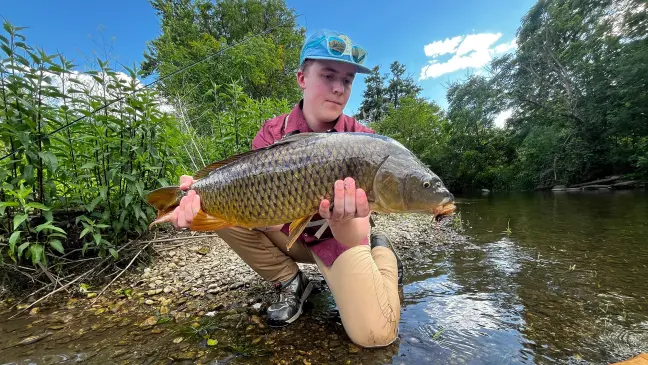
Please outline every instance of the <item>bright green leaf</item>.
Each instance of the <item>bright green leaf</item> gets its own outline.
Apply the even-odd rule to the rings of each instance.
[[[22,243],[18,248],[18,255],[19,257],[22,256],[23,251],[30,245],[30,242],[29,241]]]
[[[29,247],[29,251],[31,252],[32,263],[34,264],[42,262],[44,257],[43,254],[43,246],[39,244],[34,244]]]
[[[83,238],[85,235],[93,230],[92,227],[89,226],[82,230],[82,231],[79,238]]]
[[[11,253],[13,253],[15,249],[15,245],[18,241],[20,237],[22,231],[14,231],[11,235],[9,239],[9,249]]]
[[[31,202],[25,205],[29,208],[34,208],[46,211],[48,211],[51,209],[43,204],[35,202]]]
[[[129,193],[127,193],[125,197],[125,204],[124,208],[127,208],[130,203],[132,200],[133,199],[133,195]]]
[[[62,254],[64,253],[64,249],[62,243],[58,240],[53,240],[49,242],[50,246]]]
[[[84,164],[79,168],[84,169],[91,169],[95,167],[96,165],[97,164],[93,162],[89,162]]]
[[[14,230],[15,230],[27,219],[27,215],[25,214],[17,214],[14,218],[13,222],[14,226]]]

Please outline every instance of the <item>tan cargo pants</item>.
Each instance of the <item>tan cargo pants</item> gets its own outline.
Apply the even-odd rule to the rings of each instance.
[[[288,252],[286,249],[287,235],[282,232],[263,232],[239,228],[228,228],[216,232],[247,264],[266,280],[271,282],[286,281],[292,278],[298,271],[297,263],[312,263],[318,266],[330,289],[339,310],[342,323],[348,335],[353,342],[362,347],[380,347],[388,345],[397,338],[400,315],[400,300],[398,290],[398,278],[396,257],[390,249],[383,247],[377,247],[371,250],[369,245],[362,245],[351,248],[338,257],[332,266],[328,267],[305,245],[298,240]]]

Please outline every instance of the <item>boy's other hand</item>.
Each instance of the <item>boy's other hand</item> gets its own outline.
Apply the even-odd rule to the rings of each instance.
[[[178,207],[173,211],[171,223],[177,228],[189,228],[193,220],[200,208],[200,198],[194,190],[190,190],[187,195],[182,198]],[[182,175],[180,179],[179,189],[186,190],[192,185],[194,181],[192,176]]]

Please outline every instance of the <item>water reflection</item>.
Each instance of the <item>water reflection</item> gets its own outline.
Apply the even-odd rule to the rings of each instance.
[[[405,286],[406,307],[401,328],[403,341],[399,354],[412,363],[438,362],[451,364],[564,363],[568,362],[607,363],[629,357],[640,351],[648,351],[648,287],[645,283],[648,273],[648,194],[634,191],[615,193],[587,192],[583,193],[492,195],[463,198],[460,210],[473,242],[464,246],[431,253],[426,266],[410,277],[417,281]]]

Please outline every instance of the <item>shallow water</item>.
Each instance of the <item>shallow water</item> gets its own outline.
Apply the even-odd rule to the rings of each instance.
[[[371,350],[357,348],[349,343],[330,296],[326,291],[312,295],[302,317],[292,325],[279,331],[263,327],[263,314],[249,308],[220,309],[215,317],[194,317],[181,321],[157,314],[157,324],[144,325],[150,314],[137,313],[135,300],[123,299],[120,303],[89,308],[79,304],[64,305],[33,316],[25,315],[11,320],[7,311],[0,320],[0,364],[114,363],[137,364],[205,363],[214,364],[272,363],[407,364],[604,364],[628,358],[641,351],[648,352],[648,200],[646,191],[614,192],[503,194],[460,198],[459,211],[469,242],[428,247],[420,261],[406,267],[399,340],[387,348]],[[48,336],[30,344],[14,346],[27,336]],[[219,342],[214,346],[207,346],[205,335]]]
[[[402,342],[398,351],[413,363],[497,364],[606,363],[630,357],[640,351],[648,351],[648,193],[634,191],[612,192],[507,194],[483,196],[460,199],[459,210],[472,244],[444,248],[430,255],[426,266],[404,290],[407,303],[401,326]]]

